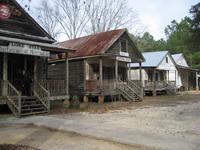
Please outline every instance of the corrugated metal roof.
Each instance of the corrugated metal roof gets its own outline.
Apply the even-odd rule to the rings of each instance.
[[[167,55],[168,51],[156,51],[154,52],[143,52],[142,54],[145,59],[145,62],[142,63],[142,67],[157,67],[166,55]],[[133,63],[132,62],[131,67],[139,67],[139,64],[137,63]]]
[[[71,53],[69,53],[69,58],[81,57],[88,56],[103,54],[122,34],[126,32],[126,29],[121,29],[117,30],[114,30],[106,32],[103,32],[92,35],[87,36],[74,39],[62,42],[59,43],[60,46],[70,49],[76,50],[75,52]]]
[[[177,53],[179,54],[173,54],[172,57],[173,58],[175,62],[179,60],[179,58],[184,54],[181,53]]]

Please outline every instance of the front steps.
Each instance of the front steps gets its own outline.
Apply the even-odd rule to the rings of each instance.
[[[27,97],[22,97],[21,102],[21,116],[35,115],[38,114],[48,113],[48,112],[46,108],[41,102],[41,101],[37,99],[38,98],[34,96],[31,96]]]
[[[119,81],[117,86],[116,88],[118,93],[127,100],[131,102],[136,101],[134,102],[142,101],[143,99],[140,93],[138,93],[142,91],[140,90],[141,91],[136,90],[138,89],[137,85],[134,85],[132,86],[126,82]],[[135,84],[130,81],[128,81],[132,83],[130,84]]]

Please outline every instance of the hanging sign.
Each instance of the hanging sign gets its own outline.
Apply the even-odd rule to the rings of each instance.
[[[131,59],[130,58],[122,57],[116,57],[116,60],[126,62],[131,62]]]
[[[50,53],[45,51],[42,51],[40,47],[35,45],[30,45],[19,43],[12,42],[8,45],[10,46],[0,46],[0,52],[9,53],[15,54],[30,55],[34,56],[49,57],[50,55]]]
[[[0,2],[0,19],[8,19],[11,15],[10,9],[8,5],[6,4],[1,4]]]

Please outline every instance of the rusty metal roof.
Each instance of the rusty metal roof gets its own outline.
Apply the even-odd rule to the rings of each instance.
[[[119,30],[115,30],[104,32],[98,33],[96,34],[78,38],[62,42],[59,43],[59,45],[66,48],[75,50],[75,52],[69,53],[69,58],[82,57],[86,56],[99,55],[103,54],[106,50],[108,50],[121,35],[126,32],[126,29],[117,29]]]

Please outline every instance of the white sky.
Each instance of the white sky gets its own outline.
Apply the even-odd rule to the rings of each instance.
[[[166,26],[170,24],[171,21],[175,19],[175,20],[180,21],[183,17],[188,16],[189,16],[189,10],[193,4],[194,5],[196,4],[200,1],[198,0],[129,0],[130,6],[134,9],[132,10],[136,10],[139,16],[141,23],[146,27],[146,31],[150,32],[154,37],[156,39],[165,38],[165,35],[164,30]]]
[[[165,35],[164,30],[166,26],[170,24],[171,21],[175,19],[175,20],[180,21],[182,17],[189,16],[189,10],[191,6],[196,4],[200,1],[198,0],[128,0],[130,4],[129,4],[133,11],[136,11],[140,20],[141,26],[141,31],[145,30],[144,29],[154,36],[155,39],[165,38]],[[32,0],[31,4],[32,3],[31,7],[37,7],[41,1],[42,0]],[[17,0],[20,1],[25,1],[23,0]]]

